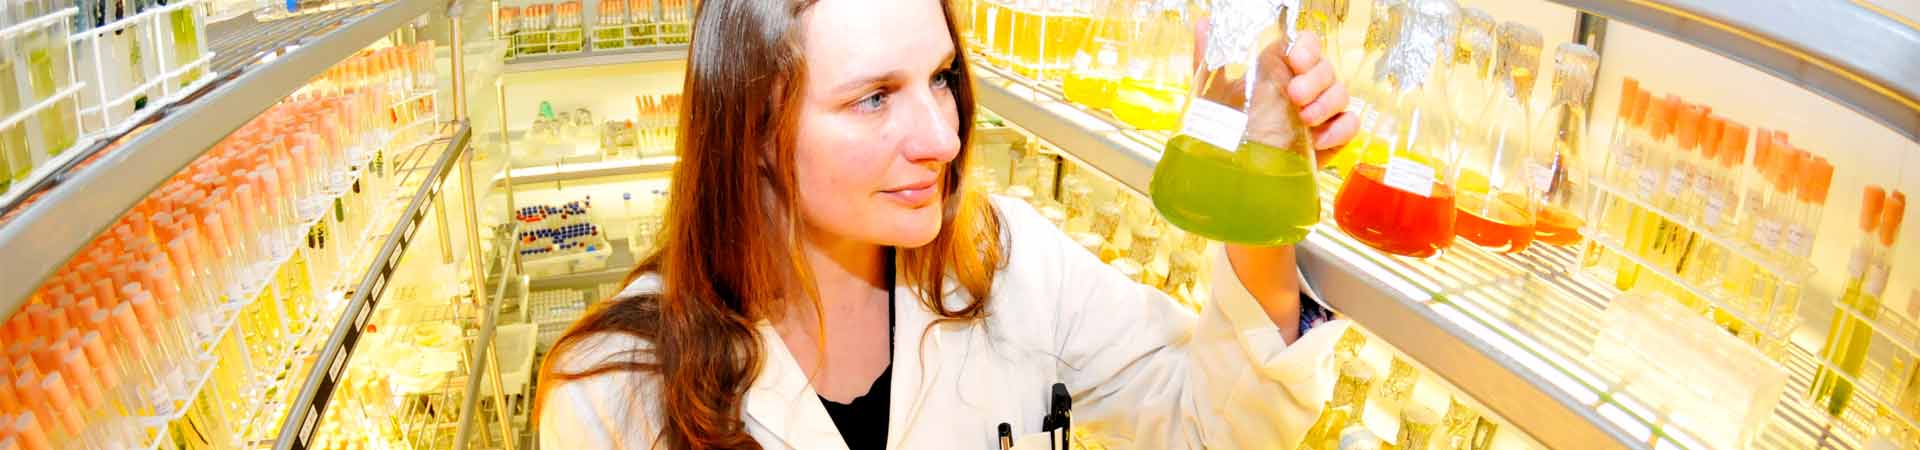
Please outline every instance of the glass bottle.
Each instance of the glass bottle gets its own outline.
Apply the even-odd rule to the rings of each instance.
[[[1122,57],[1125,69],[1109,108],[1116,118],[1136,128],[1148,130],[1171,130],[1180,123],[1183,97],[1188,91],[1193,74],[1193,56],[1195,45],[1192,21],[1196,14],[1184,0],[1150,0],[1140,19],[1139,32],[1128,44]]]
[[[1461,123],[1457,125],[1470,130],[1482,129],[1489,125],[1480,123],[1494,103],[1507,95],[1495,65],[1495,52],[1502,52],[1496,28],[1498,24],[1488,12],[1476,7],[1468,7],[1461,10],[1461,23],[1455,45],[1451,49],[1451,69],[1442,75],[1454,116]],[[1522,95],[1530,98],[1530,92]]]
[[[1321,38],[1322,58],[1329,62],[1337,70],[1345,67],[1345,57],[1346,49],[1339,44],[1339,31],[1349,11],[1349,0],[1304,0],[1300,12],[1294,24],[1295,31],[1310,31]]]
[[[1456,234],[1465,240],[1497,252],[1516,253],[1525,250],[1533,239],[1535,222],[1533,193],[1542,175],[1550,177],[1552,172],[1534,172],[1530,146],[1532,119],[1528,109],[1539,56],[1541,37],[1537,31],[1523,24],[1509,22],[1499,25],[1499,61],[1495,75],[1499,92],[1486,112],[1483,131],[1469,137],[1456,177],[1458,184]]]
[[[23,181],[31,172],[33,164],[27,139],[26,122],[20,122],[0,130],[0,168],[6,169],[0,172],[0,179],[5,179],[8,184],[15,181]],[[25,108],[26,104],[21,97],[20,81],[16,75],[17,65],[20,60],[16,58],[13,46],[0,43],[0,118],[12,116]],[[0,192],[4,192],[5,188],[0,188]]]
[[[198,4],[181,6],[169,12],[167,19],[170,28],[165,36],[171,52],[170,60],[177,66],[167,69],[172,70],[189,65],[200,59],[202,52],[202,44],[200,43],[201,17]],[[199,79],[202,69],[196,68],[181,75],[178,86],[184,87]],[[162,6],[168,2],[161,2]]]
[[[988,22],[984,28],[988,31],[985,54],[987,62],[992,65],[1003,67],[1007,67],[1011,59],[1014,31],[1012,26],[1015,13],[1013,6],[1014,0],[986,0],[987,10],[984,18]]]
[[[1009,4],[1013,12],[1011,22],[1013,35],[1010,42],[1011,49],[1009,60],[1006,65],[1019,75],[1031,78],[1039,78],[1039,67],[1046,34],[1044,16],[1051,15],[1051,6],[1046,0],[1010,0]]]
[[[1171,223],[1188,232],[1223,241],[1262,245],[1283,245],[1302,241],[1320,218],[1315,156],[1306,127],[1300,122],[1298,110],[1284,92],[1293,75],[1283,60],[1289,44],[1282,10],[1262,1],[1219,1],[1210,22],[1206,62],[1188,102],[1180,133],[1168,142],[1153,175],[1150,190],[1155,207]]]
[[[1145,4],[1139,0],[1094,0],[1095,7],[1084,37],[1072,56],[1070,69],[1063,75],[1062,88],[1064,94],[1069,100],[1094,109],[1105,109],[1109,107],[1123,69],[1122,49],[1134,36],[1136,22],[1133,14]]]
[[[1339,373],[1333,393],[1323,409],[1321,415],[1305,434],[1299,448],[1316,450],[1338,448],[1341,434],[1351,424],[1358,424],[1364,415],[1369,390],[1375,376],[1375,369],[1356,359],[1346,359],[1339,365]]]
[[[1384,141],[1375,138],[1368,132],[1380,116],[1380,109],[1375,106],[1382,103],[1381,98],[1388,89],[1376,79],[1390,43],[1396,42],[1400,16],[1404,14],[1405,6],[1404,0],[1373,0],[1359,56],[1350,59],[1350,67],[1341,67],[1346,80],[1350,80],[1350,104],[1348,110],[1360,119],[1360,128],[1353,139],[1332,157],[1327,167],[1344,178],[1362,155],[1370,148],[1377,147],[1379,152],[1386,152]]]
[[[1580,230],[1586,224],[1579,212],[1586,211],[1593,198],[1588,183],[1589,172],[1585,169],[1587,138],[1588,103],[1597,69],[1598,55],[1585,46],[1575,43],[1564,43],[1556,48],[1554,58],[1553,99],[1548,108],[1539,115],[1533,129],[1534,166],[1530,169],[1535,192],[1539,195],[1540,206],[1535,228],[1535,239],[1548,244],[1562,246],[1573,245],[1581,240]]]
[[[1383,141],[1381,147],[1370,146],[1342,185],[1335,199],[1335,220],[1343,231],[1361,242],[1384,252],[1411,257],[1431,257],[1450,245],[1453,237],[1455,203],[1451,173],[1444,165],[1454,159],[1457,131],[1447,117],[1449,109],[1440,89],[1421,89],[1436,69],[1443,52],[1451,50],[1460,10],[1452,0],[1417,0],[1409,3],[1394,49],[1387,55],[1379,81],[1391,88],[1379,106],[1384,113],[1368,132]]]

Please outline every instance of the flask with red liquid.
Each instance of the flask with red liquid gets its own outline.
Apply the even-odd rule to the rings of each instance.
[[[1450,106],[1440,89],[1423,89],[1454,44],[1454,35],[1460,20],[1459,6],[1451,0],[1418,0],[1409,2],[1395,44],[1374,77],[1385,89],[1381,104],[1375,106],[1383,113],[1367,132],[1383,144],[1366,146],[1351,174],[1344,181],[1335,199],[1335,218],[1342,231],[1370,247],[1393,254],[1412,257],[1432,257],[1451,244],[1454,232],[1454,184],[1447,164],[1454,160],[1457,132],[1450,117]]]

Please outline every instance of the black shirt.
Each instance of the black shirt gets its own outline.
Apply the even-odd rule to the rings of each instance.
[[[891,379],[891,359],[894,316],[891,254],[889,256],[887,282],[889,317],[889,365],[874,381],[866,394],[855,399],[851,403],[843,404],[820,397],[821,402],[850,450],[884,449],[888,432]]]

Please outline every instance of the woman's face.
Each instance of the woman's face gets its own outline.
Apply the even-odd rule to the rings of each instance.
[[[947,83],[955,49],[938,0],[821,0],[804,14],[802,43],[807,69],[795,151],[799,203],[806,230],[812,237],[914,248],[928,243],[939,233],[943,217],[943,175],[960,150],[955,99]]]

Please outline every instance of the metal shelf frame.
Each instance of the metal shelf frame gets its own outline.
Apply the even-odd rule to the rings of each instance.
[[[684,60],[690,47],[686,44],[665,44],[619,49],[586,49],[580,52],[549,55],[521,56],[504,63],[503,73],[510,74],[648,62],[680,60]]]
[[[378,39],[445,5],[436,0],[390,0],[356,15],[331,16],[331,22],[302,30],[295,29],[263,46],[258,39],[231,39],[212,35],[212,43],[233,43],[251,51],[215,47],[222,58],[240,58],[235,70],[218,69],[222,76],[203,91],[153,114],[145,127],[136,127],[130,134],[102,139],[64,173],[56,174],[49,182],[30,204],[3,206],[15,216],[0,225],[0,255],[6,255],[6,269],[0,273],[0,317],[18,310],[43,280],[139,200],[228,135],[336,63]],[[302,20],[296,18],[266,23],[263,27]],[[263,32],[255,28],[243,28],[235,33]]]
[[[460,122],[430,170],[420,184],[383,242],[372,262],[357,283],[324,344],[317,353],[315,369],[304,376],[294,401],[283,420],[273,449],[306,449],[315,435],[336,387],[346,374],[347,364],[359,340],[402,258],[427,215],[436,197],[442,193],[442,186],[463,155],[470,151],[471,129],[467,123]],[[453,236],[440,236],[444,240]]]
[[[1880,122],[1916,142],[1920,142],[1920,74],[1920,25],[1856,0],[1756,0],[1733,2],[1721,0],[1549,0],[1549,1],[1630,24],[1721,54],[1830,98]]]

